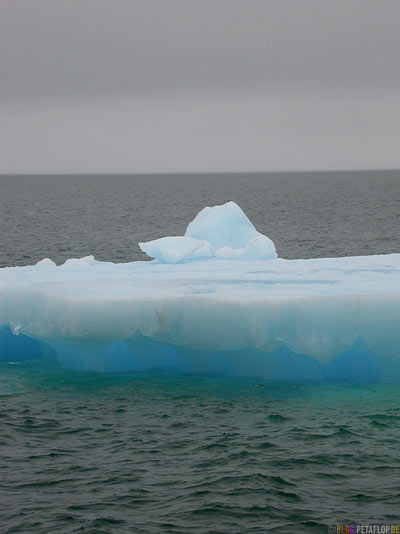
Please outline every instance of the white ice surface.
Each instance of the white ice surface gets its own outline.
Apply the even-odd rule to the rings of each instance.
[[[351,348],[357,338],[361,338],[370,351],[400,359],[400,254],[327,259],[251,261],[227,261],[215,259],[175,265],[141,262],[118,264],[94,261],[91,257],[69,261],[58,267],[48,260],[33,266],[0,269],[0,325],[8,325],[12,331],[51,343],[69,341],[80,343],[99,344],[117,340],[141,337],[182,347],[211,351],[260,350],[266,352],[273,350],[277,343],[326,363],[336,355]]]
[[[155,259],[161,263],[172,264],[181,263],[188,260],[192,261],[202,259],[211,258],[215,256],[215,251],[209,242],[184,236],[178,236],[174,237],[166,237],[144,243],[139,243],[140,249],[150,257]]]

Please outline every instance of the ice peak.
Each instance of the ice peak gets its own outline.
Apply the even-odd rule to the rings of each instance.
[[[188,225],[184,236],[180,236],[175,238],[167,237],[139,244],[141,250],[161,263],[179,263],[192,261],[200,259],[214,258],[230,260],[262,260],[273,259],[277,257],[275,246],[268,237],[258,232],[240,207],[233,200],[224,204],[211,207],[204,207]]]

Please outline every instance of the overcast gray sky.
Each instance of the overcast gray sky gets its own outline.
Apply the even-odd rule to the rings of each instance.
[[[0,0],[1,172],[32,173],[241,171],[400,168],[400,0],[13,0]]]

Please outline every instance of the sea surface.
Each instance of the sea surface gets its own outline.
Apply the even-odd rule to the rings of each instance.
[[[376,523],[400,524],[400,385],[305,385],[267,382],[260,379],[154,373],[101,374],[61,370],[53,361],[10,362],[0,364],[0,533],[181,534],[325,533],[335,524]],[[400,171],[379,172],[178,176],[0,176],[0,266],[32,264],[47,256],[61,264],[67,258],[93,254],[97,259],[117,261],[144,259],[136,242],[184,232],[187,224],[202,207],[235,199],[260,231],[274,239],[279,255],[288,259],[400,252]]]
[[[99,260],[124,262],[147,258],[139,249],[138,242],[171,235],[183,235],[187,225],[203,207],[233,200],[239,204],[260,232],[266,234],[274,241],[279,256],[289,259],[392,253],[400,251],[400,171],[365,172],[256,174],[179,175],[55,176],[0,176],[0,267],[32,264],[48,256],[58,264],[72,257],[80,257],[92,254]]]

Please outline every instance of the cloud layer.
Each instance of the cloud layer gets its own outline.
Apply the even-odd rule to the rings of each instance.
[[[0,56],[2,131],[2,172],[141,172],[246,171],[400,167],[400,73],[399,38],[400,3],[395,0],[338,0],[334,2],[311,0],[216,0],[113,0],[71,0],[62,3],[51,0],[3,0]]]

